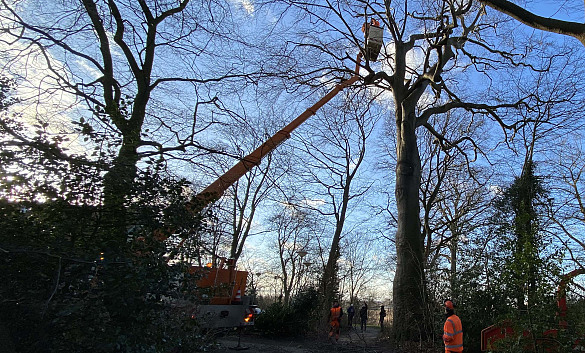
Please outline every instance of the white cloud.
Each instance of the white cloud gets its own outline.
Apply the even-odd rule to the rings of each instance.
[[[43,52],[34,46],[27,46],[19,42],[13,42],[9,44],[4,40],[0,40],[0,65],[4,76],[15,79],[17,83],[14,94],[20,101],[11,107],[11,111],[18,114],[24,123],[32,129],[41,124],[46,125],[46,131],[51,134],[71,133],[73,131],[71,123],[73,117],[79,118],[79,106],[77,97],[64,89],[62,78],[70,79],[72,75],[65,64],[53,56],[49,50]],[[75,138],[70,146],[66,146],[78,153],[82,148]]]
[[[489,187],[490,193],[493,197],[494,196],[502,195],[504,191],[502,187],[498,185],[493,185]]]
[[[306,199],[302,201],[300,201],[308,206],[315,208],[319,207],[325,204],[325,200],[321,199],[312,200]]]
[[[240,6],[245,10],[248,15],[253,15],[255,10],[255,8],[253,2],[249,0],[232,0],[235,4]]]
[[[80,60],[76,60],[76,64],[82,69],[83,69],[86,74],[91,77],[95,80],[102,76],[102,73],[94,67],[88,65],[86,61]]]
[[[28,117],[48,122],[53,117],[61,115],[76,106],[76,97],[63,89],[62,82],[51,73],[48,62],[53,70],[63,77],[71,76],[63,63],[51,56],[50,52],[43,53],[31,47],[26,47],[20,43],[12,43],[8,49],[3,41],[0,45],[0,51],[7,51],[13,54],[10,61],[0,59],[0,63],[4,69],[3,74],[8,75],[17,80],[16,94],[21,101],[14,109]]]

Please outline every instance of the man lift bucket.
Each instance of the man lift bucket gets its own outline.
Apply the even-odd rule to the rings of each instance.
[[[365,59],[368,61],[376,61],[380,52],[381,48],[383,44],[383,29],[377,20],[371,19],[370,23],[366,23],[362,26],[362,30],[365,34],[366,45],[365,46]]]

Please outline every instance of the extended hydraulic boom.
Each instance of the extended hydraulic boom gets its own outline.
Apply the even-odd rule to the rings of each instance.
[[[189,207],[194,210],[200,210],[223,195],[226,190],[250,170],[261,163],[261,160],[283,142],[288,139],[293,131],[315,113],[323,106],[345,88],[351,85],[360,79],[359,72],[361,58],[362,54],[358,53],[356,61],[355,75],[335,86],[335,88],[282,129],[277,132],[259,147],[241,160],[196,196],[194,201]]]

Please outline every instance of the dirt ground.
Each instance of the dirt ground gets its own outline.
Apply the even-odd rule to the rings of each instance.
[[[357,353],[361,352],[374,353],[394,353],[379,336],[380,329],[375,327],[368,327],[367,331],[362,333],[354,329],[343,328],[338,343],[329,342],[326,334],[319,335],[315,335],[311,337],[297,338],[286,338],[272,339],[245,332],[239,338],[237,333],[233,333],[222,337],[217,340],[217,346],[210,352],[217,353],[223,353],[239,351],[254,353],[256,352],[267,353],[319,353],[323,352],[344,353]]]

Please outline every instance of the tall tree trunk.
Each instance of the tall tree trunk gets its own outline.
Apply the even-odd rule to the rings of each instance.
[[[322,306],[324,319],[328,316],[330,307],[335,299],[336,300],[335,296],[338,288],[337,277],[337,260],[339,259],[340,253],[339,244],[342,226],[338,225],[333,238],[327,263],[324,270],[321,285],[321,289],[323,296],[323,304]]]
[[[395,194],[398,212],[398,225],[395,239],[396,243],[397,263],[393,286],[393,337],[399,341],[417,341],[425,338],[426,327],[424,311],[426,294],[423,255],[424,248],[420,225],[419,189],[421,174],[421,166],[415,131],[415,124],[414,103],[410,105],[403,101],[403,105],[398,105],[396,120],[397,128],[397,151],[396,184]]]
[[[455,220],[456,216],[455,215],[453,222],[449,226],[452,238],[449,242],[448,246],[450,253],[450,258],[449,285],[450,297],[453,298],[457,297],[460,293],[457,287],[457,260],[459,245],[459,240],[462,234],[462,231],[460,231],[459,222]],[[454,213],[457,214],[457,211]]]
[[[345,182],[342,202],[340,206],[340,212],[336,213],[336,226],[327,263],[324,270],[321,286],[322,286],[324,315],[329,315],[329,307],[336,298],[335,297],[338,289],[337,272],[338,272],[337,261],[340,256],[340,242],[348,206],[349,202],[350,188],[351,182],[353,178],[353,175],[348,172],[347,178]]]
[[[453,238],[450,243],[449,250],[450,248],[450,289],[451,297],[455,297],[459,292],[456,284],[457,282],[457,261],[458,243],[459,235],[452,230]]]
[[[121,147],[119,155],[114,160],[112,168],[108,171],[104,177],[104,207],[106,212],[111,213],[119,219],[121,214],[125,214],[125,205],[129,190],[131,190],[134,180],[137,174],[137,169],[136,165],[138,158],[134,147],[125,144]]]
[[[134,185],[137,174],[137,164],[139,157],[137,152],[140,128],[123,132],[123,143],[112,167],[104,177],[104,200],[102,222],[99,239],[107,264],[102,271],[101,276],[106,290],[103,294],[104,302],[110,316],[119,326],[131,325],[142,299],[136,296],[141,292],[137,288],[132,267],[128,266],[131,256],[128,238],[128,226],[133,223],[127,209],[128,202],[134,189]]]
[[[123,135],[123,142],[118,154],[114,160],[113,165],[109,171],[104,176],[104,191],[103,234],[104,238],[101,239],[102,244],[107,251],[117,254],[122,254],[126,241],[126,235],[128,223],[127,206],[127,202],[131,192],[134,188],[134,184],[137,173],[137,163],[139,159],[137,151],[139,140],[140,128],[135,131],[127,132]]]

